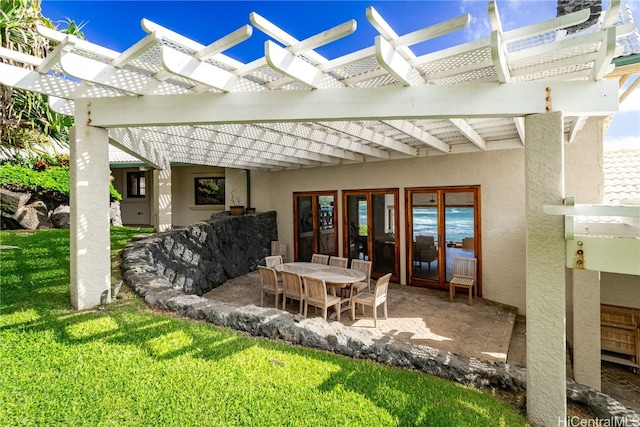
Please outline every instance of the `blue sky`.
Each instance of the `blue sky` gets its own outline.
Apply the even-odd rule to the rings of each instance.
[[[472,16],[470,25],[465,30],[411,47],[417,55],[487,36],[490,31],[487,10],[488,1],[482,0],[351,1],[160,1],[156,0],[134,1],[66,1],[42,0],[42,14],[57,24],[69,18],[84,26],[83,30],[86,40],[122,52],[146,35],[139,22],[144,18],[206,45],[249,23],[249,13],[256,12],[300,40],[311,36],[353,19],[358,23],[354,34],[318,49],[318,53],[330,59],[373,45],[377,32],[368,22],[365,15],[366,7],[373,6],[400,35],[468,13]],[[504,31],[556,17],[556,0],[531,1],[515,0],[498,0],[497,4]],[[634,146],[640,149],[640,88],[621,105],[621,110],[614,115],[607,137],[607,146]],[[264,42],[267,37],[256,28],[251,38],[225,53],[242,62],[246,63],[264,56]],[[640,0],[623,0],[632,10],[635,22],[640,22]],[[603,0],[604,7],[608,8],[608,0]]]

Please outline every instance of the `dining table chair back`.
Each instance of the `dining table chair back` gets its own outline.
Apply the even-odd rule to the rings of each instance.
[[[366,278],[363,282],[358,282],[353,285],[353,289],[356,294],[362,292],[366,288],[369,293],[371,292],[371,279],[372,261],[366,260],[353,259],[351,262],[351,269],[362,272],[366,274]]]
[[[364,306],[371,306],[373,310],[374,327],[377,327],[377,307],[383,304],[384,318],[388,319],[387,306],[387,296],[390,279],[392,275],[391,273],[387,273],[387,274],[379,278],[376,282],[373,293],[362,293],[353,297],[351,301],[351,314],[352,320],[355,320],[355,308],[358,303],[362,306],[362,313],[364,316]]]
[[[287,262],[287,243],[283,241],[272,241],[271,244],[271,255],[279,255],[283,258],[283,262]]]
[[[341,298],[337,296],[327,294],[327,287],[324,280],[305,276],[303,277],[304,283],[304,287],[306,295],[304,307],[304,316],[307,317],[308,307],[310,305],[323,309],[323,318],[327,321],[327,312],[329,307],[334,307],[337,314],[337,320],[340,321],[340,312]]]
[[[277,265],[283,264],[283,259],[281,255],[271,255],[273,256],[269,256],[265,257],[265,261],[266,267],[273,268]]]
[[[477,261],[476,258],[455,257],[453,261],[453,276],[450,282],[450,302],[453,302],[455,295],[455,288],[464,288],[468,289],[469,304],[472,305],[472,288],[477,299],[476,272],[476,265]]]
[[[329,255],[326,255],[314,253],[311,259],[311,263],[321,264],[328,265],[329,259]]]
[[[279,283],[276,270],[275,269],[262,266],[258,266],[260,276],[261,298],[261,306],[263,306],[264,298],[264,294],[273,294],[275,297],[275,307],[278,308],[279,295],[283,293],[283,288],[281,283]]]
[[[281,271],[283,290],[283,300],[282,309],[285,310],[287,298],[299,301],[299,313],[303,313],[303,307],[305,296],[302,280],[300,275],[296,273],[287,271]]]
[[[332,266],[343,268],[347,268],[348,266],[348,258],[333,256],[329,259],[329,265]]]

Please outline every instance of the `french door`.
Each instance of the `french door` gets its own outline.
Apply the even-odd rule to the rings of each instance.
[[[337,255],[337,238],[335,202],[337,201],[337,192],[333,191],[317,192],[294,193],[294,216],[296,220],[294,226],[294,232],[295,238],[294,245],[295,261],[310,261],[313,253],[332,255]]]
[[[447,289],[452,276],[453,258],[458,257],[478,258],[478,270],[477,275],[480,279],[480,186],[464,187],[414,188],[406,189],[407,239],[408,281],[410,285],[429,287],[439,289]],[[481,293],[481,285],[478,280],[478,293]]]
[[[379,277],[388,273],[392,273],[392,280],[398,280],[399,260],[398,240],[399,230],[396,216],[399,197],[398,189],[371,190],[343,191],[343,203],[344,209],[343,236],[347,236],[343,240],[343,254],[350,259],[372,260],[372,277]]]

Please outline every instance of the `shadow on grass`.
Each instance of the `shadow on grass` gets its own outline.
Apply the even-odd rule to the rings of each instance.
[[[4,319],[0,319],[0,332],[15,332],[24,336],[42,335],[66,347],[90,347],[96,343],[135,348],[152,360],[171,361],[186,356],[207,361],[215,361],[227,358],[252,348],[274,351],[296,357],[310,358],[337,367],[316,388],[318,397],[340,389],[359,395],[358,399],[383,410],[401,425],[439,425],[433,420],[447,420],[448,425],[469,425],[469,419],[477,420],[477,425],[500,424],[494,419],[468,403],[483,401],[482,393],[454,385],[443,380],[398,369],[394,375],[389,375],[389,367],[261,339],[242,336],[239,332],[212,326],[205,327],[198,321],[179,321],[171,314],[151,312],[128,288],[122,292],[122,297],[102,310],[76,312],[71,309],[68,276],[69,260],[68,231],[52,230],[27,237],[2,233],[3,244],[23,245],[24,250],[2,253],[2,298],[0,306]],[[112,252],[117,252],[137,231],[118,230],[117,235],[112,234]],[[352,413],[352,419],[358,420],[360,408],[350,405],[342,410]],[[111,352],[117,354],[118,347]]]

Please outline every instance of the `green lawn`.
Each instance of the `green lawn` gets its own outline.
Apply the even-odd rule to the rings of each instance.
[[[71,309],[69,293],[69,230],[50,230],[35,232],[0,232],[0,244],[21,247],[2,251],[0,258],[0,426],[40,425],[55,426],[153,426],[383,426],[387,425],[454,426],[511,426],[526,425],[525,421],[511,405],[488,394],[422,374],[251,337],[203,323],[152,312],[124,286],[118,299],[103,310],[76,312]],[[111,233],[113,257],[139,229],[113,228]]]

